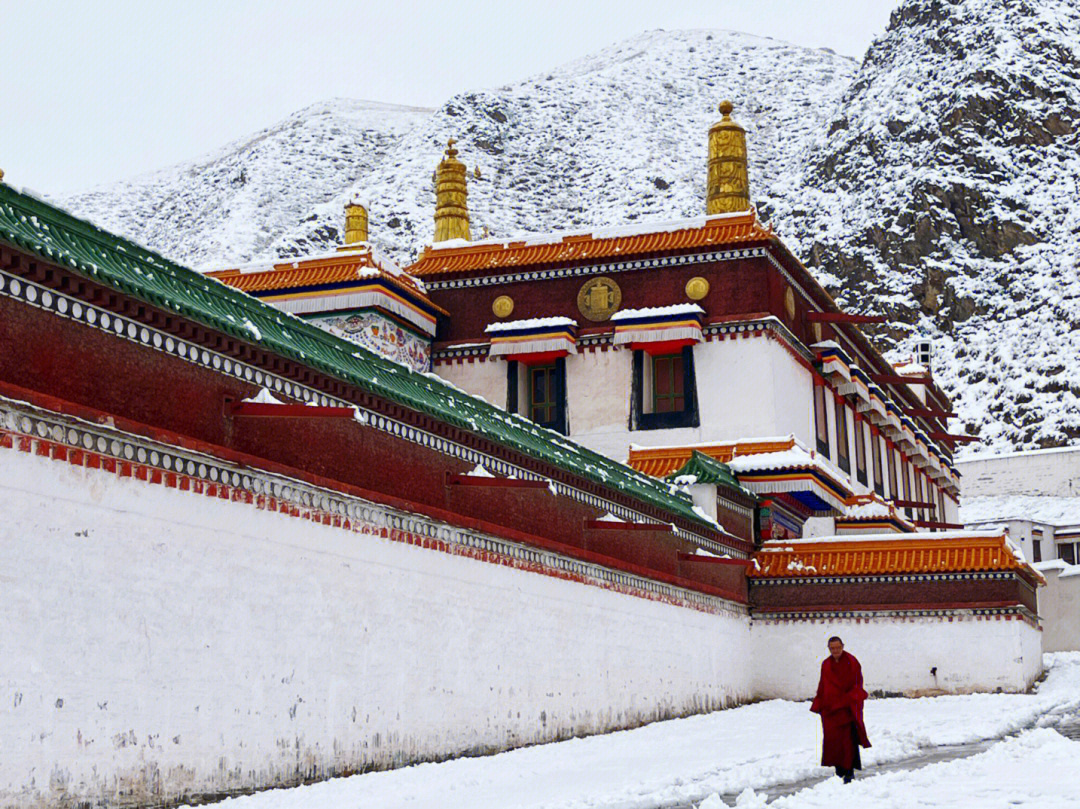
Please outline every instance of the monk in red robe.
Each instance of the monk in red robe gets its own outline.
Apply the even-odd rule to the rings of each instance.
[[[860,664],[854,656],[844,650],[842,639],[835,636],[828,640],[829,656],[822,663],[818,689],[810,710],[821,715],[824,737],[823,742],[822,765],[834,767],[837,775],[847,784],[853,780],[855,769],[861,769],[860,747],[870,747],[863,720],[863,704],[868,695],[864,689]]]

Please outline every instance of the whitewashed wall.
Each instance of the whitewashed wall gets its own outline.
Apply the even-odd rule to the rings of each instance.
[[[1013,453],[969,459],[957,462],[957,466],[962,478],[962,492],[964,496],[1011,494],[1034,494],[1064,496],[1080,496],[1080,447],[1066,448]]]
[[[1045,575],[1048,584],[1038,590],[1039,612],[1044,624],[1044,652],[1067,651],[1080,651],[1080,565],[1069,565],[1058,558],[1044,562],[1038,563],[1034,566]]]
[[[711,614],[355,533],[0,448],[0,578],[0,807],[27,807],[108,804],[146,805],[192,795],[281,784],[358,769],[470,751],[487,751],[719,707],[751,695],[748,618]]]
[[[848,650],[861,661],[867,691],[910,693],[941,691],[960,693],[979,691],[1026,691],[1041,671],[1042,642],[1040,631],[1024,621],[989,618],[880,618],[853,620],[781,621],[755,620],[752,627],[755,691],[759,698],[808,699],[815,693],[821,662],[827,655],[827,638],[839,634]],[[936,666],[936,677],[930,672]]]
[[[507,363],[502,360],[486,360],[482,362],[478,357],[474,362],[447,362],[436,365],[433,369],[437,375],[472,395],[481,397],[493,405],[505,409],[507,397]]]
[[[632,383],[632,352],[624,349],[602,351],[584,352],[566,359],[568,421],[571,433],[576,440],[594,450],[621,461],[625,461],[631,441],[629,430],[630,402]]]

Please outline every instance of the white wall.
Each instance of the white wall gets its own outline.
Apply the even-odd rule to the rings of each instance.
[[[432,368],[436,374],[470,394],[481,397],[491,404],[506,409],[507,389],[507,361],[496,359],[482,361],[477,357],[472,363],[467,360],[460,363],[456,361],[439,363]]]
[[[627,726],[667,716],[716,708],[750,696],[748,618],[712,614],[331,527],[0,448],[0,495],[5,505],[0,527],[0,752],[0,806],[13,807],[73,805],[79,802],[144,805],[205,793],[270,785],[467,751],[482,751]]]
[[[695,365],[700,406],[702,441],[787,435],[791,434],[813,447],[814,437],[812,374],[797,362],[776,340],[763,337],[733,338],[698,344],[695,348]]]
[[[1080,447],[1012,453],[957,461],[957,467],[962,477],[962,492],[964,496],[1007,494],[1034,494],[1064,496],[1080,496]]]
[[[810,372],[798,364],[782,346],[764,336],[699,343],[693,348],[700,420],[700,427],[628,432],[633,353],[628,348],[567,358],[570,428],[575,441],[618,460],[625,460],[630,443],[646,446],[684,445],[793,434],[805,442],[814,441],[812,383]]]
[[[956,693],[976,691],[1025,691],[1041,672],[1041,632],[1024,621],[974,617],[936,618],[884,618],[801,621],[755,619],[752,629],[756,695],[760,698],[808,699],[815,693],[821,661],[827,656],[827,638],[839,634],[848,650],[861,661],[867,691],[912,693],[941,690]],[[936,677],[930,674],[931,667],[937,667]]]
[[[1080,651],[1080,565],[1068,565],[1060,559],[1035,564],[1047,579],[1047,586],[1038,589],[1038,605],[1044,628],[1044,652],[1064,651]]]
[[[629,430],[632,378],[632,351],[625,349],[611,349],[604,351],[584,351],[566,359],[568,422],[572,436],[581,443],[612,458],[622,461],[626,459],[631,441]]]

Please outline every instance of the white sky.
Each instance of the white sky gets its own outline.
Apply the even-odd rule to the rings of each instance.
[[[436,108],[457,92],[512,83],[649,29],[726,28],[834,50],[860,59],[873,38],[883,32],[897,0],[547,0],[525,3],[509,0],[382,1],[347,0],[137,0],[0,0],[0,164],[8,182],[55,196],[135,175],[197,156],[264,127],[311,103],[337,96]]]

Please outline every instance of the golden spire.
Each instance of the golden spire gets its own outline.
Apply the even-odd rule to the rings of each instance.
[[[439,242],[454,239],[470,240],[467,204],[466,169],[465,165],[456,159],[457,151],[453,147],[456,141],[450,138],[445,154],[436,171],[436,201],[434,242]]]
[[[363,203],[358,198],[354,198],[345,205],[345,228],[344,247],[368,241],[368,212]]]
[[[0,182],[3,182],[4,172],[1,168],[0,171]]]
[[[750,208],[745,130],[729,117],[734,107],[730,101],[724,101],[718,106],[723,118],[711,127],[709,134],[708,177],[706,213],[712,215],[746,210]]]

